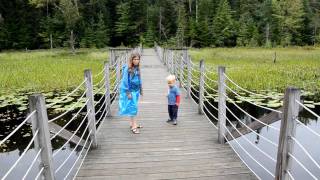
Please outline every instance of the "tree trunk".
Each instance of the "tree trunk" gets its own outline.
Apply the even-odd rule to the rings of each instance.
[[[53,44],[52,33],[50,33],[50,49],[53,49]]]
[[[270,30],[269,23],[267,23],[266,28],[266,46],[269,42],[269,36],[270,32],[269,34]]]
[[[73,30],[71,30],[70,35],[70,43],[71,49],[73,54],[75,54],[74,41],[74,37]]]
[[[161,36],[162,22],[162,17],[161,8],[160,6],[159,15],[160,13],[159,18],[159,39],[161,42]]]
[[[314,40],[313,45],[315,46],[316,45],[317,37],[317,31],[316,33],[317,29],[317,26],[315,24],[314,29]]]
[[[198,24],[198,0],[194,1],[196,2],[196,21]]]

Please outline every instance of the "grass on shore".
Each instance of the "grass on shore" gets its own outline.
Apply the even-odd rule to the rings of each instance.
[[[241,86],[249,90],[258,92],[265,91],[284,92],[285,87],[292,86],[297,87],[309,92],[320,95],[320,48],[306,47],[293,47],[289,48],[277,48],[273,49],[257,48],[216,48],[192,49],[190,53],[193,61],[199,61],[200,59],[204,59],[207,66],[211,66],[213,71],[217,72],[217,66],[222,65],[226,67],[226,74],[234,81]],[[217,73],[215,73],[211,77],[217,80]],[[276,52],[276,61],[274,64],[274,58]]]
[[[108,49],[81,49],[77,50],[75,56],[66,49],[55,49],[53,50],[44,50],[13,52],[4,52],[0,53],[0,94],[11,94],[15,92],[27,91],[38,92],[58,90],[65,90],[72,89],[80,84],[84,79],[84,69],[92,69],[93,76],[103,69],[103,64],[108,58]]]

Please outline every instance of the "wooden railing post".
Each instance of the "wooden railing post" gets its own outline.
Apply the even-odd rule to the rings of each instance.
[[[87,70],[89,69],[85,70],[84,74],[86,81],[86,86],[87,90],[86,93],[86,97],[88,101],[87,106],[88,116],[89,132],[91,131],[90,135],[90,139],[92,142],[92,148],[96,148],[97,147],[96,128],[95,112],[94,105],[94,100],[93,87],[92,74],[91,70]]]
[[[218,139],[219,143],[224,144],[225,142],[226,128],[225,130],[226,124],[226,99],[225,94],[226,96],[225,78],[225,67],[219,66],[218,69],[218,74],[219,78],[218,85],[218,94],[219,98],[218,105],[218,120],[219,118],[218,127]]]
[[[41,152],[39,157],[40,161],[40,164],[39,169],[40,169],[44,168],[43,173],[42,172],[44,179],[53,180],[54,178],[54,171],[52,155],[52,147],[50,138],[50,134],[48,124],[48,119],[44,96],[40,94],[34,94],[30,96],[29,97],[29,108],[30,112],[36,111],[35,115],[31,116],[32,130],[34,136],[37,130],[39,131],[34,141],[34,148],[37,153],[41,148]]]
[[[109,64],[110,63],[106,62],[104,64],[105,84],[106,92],[105,96],[106,106],[107,115],[105,116],[111,116],[111,107],[110,90],[110,73]]]
[[[174,65],[173,67],[174,63],[174,54],[173,50],[171,50],[170,59],[170,73],[173,74],[173,69]]]
[[[110,53],[109,57],[111,65],[112,64],[114,64],[115,57],[115,53],[113,49],[110,49]]]
[[[290,179],[290,178],[287,172],[291,169],[292,163],[292,158],[290,158],[289,153],[293,152],[294,145],[294,141],[291,137],[295,137],[297,124],[295,119],[298,117],[299,111],[299,105],[296,101],[300,101],[300,90],[296,88],[290,87],[286,89],[284,103],[283,119],[282,119],[281,123],[279,139],[277,158],[276,170],[275,177],[276,180],[285,180]]]
[[[183,82],[184,76],[183,78],[184,66],[184,61],[183,56],[179,58],[180,60],[179,75],[180,88],[181,87],[183,87]]]
[[[204,60],[201,60],[200,63],[200,72],[199,87],[199,96],[198,111],[199,114],[203,114],[204,113],[203,111],[204,95],[204,77],[205,69]]]
[[[121,61],[120,57],[116,59],[116,84],[115,82],[116,86],[116,87],[113,88],[117,90],[119,86],[121,79],[121,70],[120,72],[121,66],[121,62],[119,61]]]
[[[186,60],[187,62],[187,98],[190,98],[191,94],[191,74],[192,76],[191,72],[192,74],[191,70],[192,72],[191,63],[191,59],[188,55]]]
[[[164,56],[162,57],[164,57],[163,61],[165,62],[163,62],[166,67],[167,67],[167,55],[168,51],[165,47],[163,52]]]

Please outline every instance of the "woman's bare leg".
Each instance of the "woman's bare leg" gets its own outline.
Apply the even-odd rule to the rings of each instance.
[[[134,116],[131,116],[130,119],[130,124],[132,128],[133,130],[133,128],[137,128],[137,124],[135,119]]]

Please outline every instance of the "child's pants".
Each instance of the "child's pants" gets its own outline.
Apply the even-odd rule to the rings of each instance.
[[[168,105],[168,109],[170,120],[176,120],[177,119],[178,107],[177,105]]]

